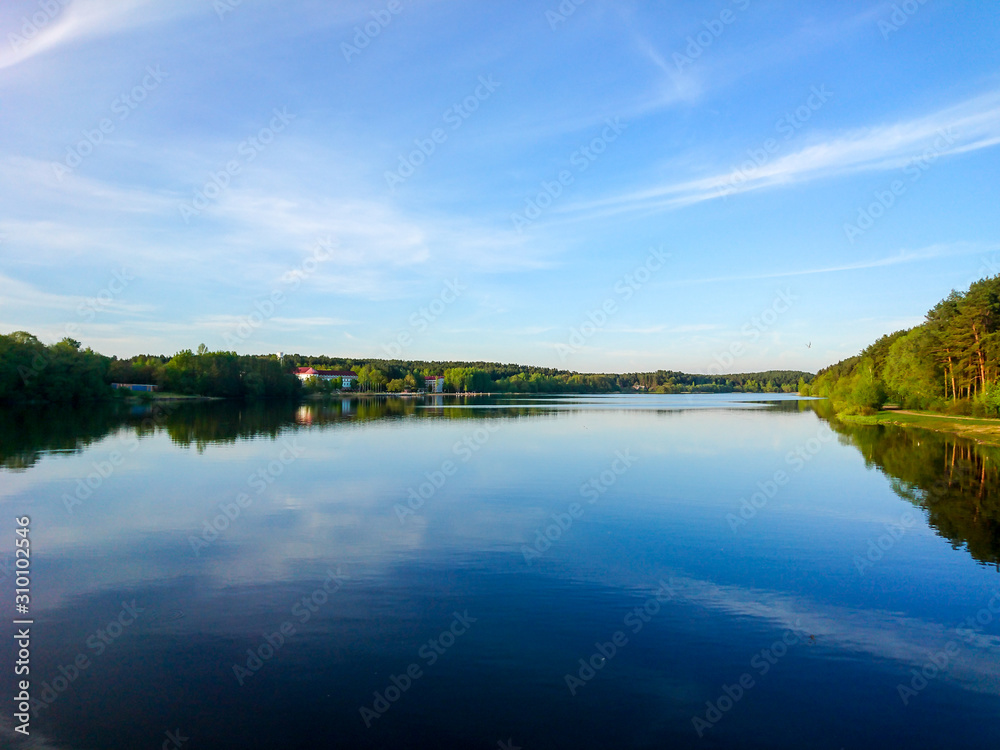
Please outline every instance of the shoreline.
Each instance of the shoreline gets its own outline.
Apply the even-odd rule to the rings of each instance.
[[[847,424],[870,425],[889,424],[902,427],[914,427],[927,430],[955,435],[982,444],[1000,447],[1000,419],[979,418],[938,414],[933,412],[905,410],[882,410],[874,415],[868,416],[845,415],[836,418]]]

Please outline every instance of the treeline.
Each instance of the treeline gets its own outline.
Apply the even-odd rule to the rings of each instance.
[[[123,359],[102,355],[89,348],[83,349],[78,341],[68,338],[48,346],[31,334],[22,331],[0,336],[0,402],[15,403],[49,402],[56,403],[76,403],[113,397],[112,382],[156,385],[163,391],[185,395],[212,396],[241,399],[293,398],[300,392],[300,382],[290,371],[290,364],[271,356],[239,355],[233,352],[209,352],[202,344],[197,354],[185,349],[172,357],[147,355]]]
[[[91,401],[114,396],[111,383],[150,384],[167,393],[249,400],[294,398],[304,390],[293,369],[300,366],[356,372],[359,381],[353,390],[391,392],[415,391],[424,387],[424,377],[443,374],[448,392],[551,393],[612,393],[639,390],[661,393],[758,392],[789,392],[812,380],[810,373],[787,371],[723,375],[698,375],[666,370],[643,373],[605,374],[579,373],[561,369],[484,362],[376,360],[288,355],[244,355],[223,351],[211,352],[202,344],[195,353],[188,349],[171,356],[141,355],[121,359],[102,355],[69,338],[48,346],[24,331],[0,336],[0,402],[14,403]],[[305,390],[335,391],[341,383],[318,380],[308,383]]]
[[[884,336],[860,353],[819,372],[813,382],[800,390],[803,394],[828,397],[841,412],[871,414],[889,402],[906,408],[927,409],[977,416],[1000,416],[1000,275],[974,282],[965,293],[955,291],[928,311],[924,324]]]
[[[110,390],[107,375],[110,359],[88,349],[81,349],[80,342],[67,338],[51,346],[45,345],[31,334],[21,331],[0,336],[0,401],[13,402],[74,402],[95,400],[107,396]]]
[[[634,378],[636,384],[643,386],[652,392],[667,393],[708,392],[746,392],[763,393],[796,392],[801,384],[812,382],[812,374],[800,371],[775,370],[756,373],[748,373],[717,375],[703,375],[659,370],[653,373],[636,373],[628,377]]]
[[[640,389],[655,393],[768,392],[794,392],[803,384],[811,382],[813,374],[800,371],[779,371],[718,375],[691,374],[667,370],[643,373],[605,374],[590,374],[552,368],[486,362],[357,359],[326,357],[311,357],[295,354],[288,356],[299,366],[357,372],[361,389],[384,390],[394,392],[422,387],[424,377],[442,374],[445,378],[445,389],[450,392],[553,393],[604,393],[629,392]]]
[[[196,353],[189,350],[183,350],[172,357],[143,355],[125,359],[111,358],[108,367],[107,382],[152,384],[169,393],[251,400],[279,398],[294,398],[300,393],[301,383],[291,372],[291,363],[272,355],[240,355],[233,352],[211,352],[202,344]]]

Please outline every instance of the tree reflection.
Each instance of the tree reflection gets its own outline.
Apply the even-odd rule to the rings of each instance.
[[[921,429],[888,425],[852,425],[837,420],[828,402],[814,402],[811,408],[828,421],[844,443],[856,447],[862,454],[868,466],[877,468],[889,478],[895,492],[901,497],[927,511],[929,524],[956,549],[964,547],[976,561],[1000,568],[1000,449],[975,443],[966,439]]]
[[[101,402],[70,407],[52,405],[20,408],[0,408],[0,469],[25,470],[33,466],[43,454],[55,452],[78,452],[118,430],[124,430],[142,438],[165,431],[175,445],[194,448],[200,452],[208,446],[261,437],[274,438],[284,432],[310,428],[326,429],[357,422],[415,418],[477,419],[487,416],[491,418],[514,418],[541,412],[537,407],[469,409],[449,409],[448,406],[496,405],[496,400],[487,398],[430,396],[423,398],[382,397],[309,401],[299,404],[288,402],[196,401],[154,401],[148,404],[125,404],[117,402]]]

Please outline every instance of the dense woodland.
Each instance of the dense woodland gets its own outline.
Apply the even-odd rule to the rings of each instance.
[[[232,352],[210,352],[202,345],[196,354],[187,349],[173,356],[141,356],[125,359],[104,356],[81,346],[80,342],[67,338],[53,345],[45,345],[28,332],[17,332],[0,336],[0,401],[19,403],[44,402],[78,402],[109,398],[113,395],[111,382],[156,384],[164,391],[187,395],[200,395],[242,399],[291,398],[300,392],[300,383],[275,356],[239,355]]]
[[[663,370],[648,373],[586,374],[557,369],[484,362],[347,359],[296,355],[240,355],[233,352],[211,352],[202,344],[195,353],[187,349],[172,356],[140,355],[125,359],[103,356],[69,338],[48,346],[26,331],[0,336],[0,401],[11,403],[54,402],[79,402],[112,397],[111,382],[152,384],[169,393],[250,400],[298,397],[304,391],[334,389],[339,383],[309,383],[305,389],[292,372],[297,366],[312,366],[318,369],[351,370],[359,375],[358,390],[392,392],[413,391],[423,387],[424,376],[444,374],[448,392],[573,393],[609,393],[642,390],[659,393],[718,392],[793,392],[812,375],[797,370],[711,376]]]
[[[859,354],[820,371],[812,382],[799,390],[804,394],[829,397],[841,412],[870,414],[889,402],[906,408],[928,409],[980,416],[1000,416],[1000,275],[974,282],[966,292],[953,291],[927,313],[925,322],[917,327],[883,336]]]
[[[795,392],[801,380],[810,383],[812,374],[799,371],[771,371],[755,373],[704,375],[662,370],[644,373],[606,374],[587,374],[551,368],[484,362],[344,359],[324,356],[312,357],[295,354],[289,357],[298,364],[318,369],[351,370],[356,371],[363,386],[382,390],[399,391],[421,385],[424,376],[444,374],[447,390],[454,392],[568,393],[612,393],[644,389],[655,393],[722,392]]]

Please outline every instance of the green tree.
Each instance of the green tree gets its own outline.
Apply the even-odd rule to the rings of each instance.
[[[850,395],[850,402],[857,407],[864,413],[872,413],[880,409],[885,400],[885,392],[882,383],[875,375],[875,369],[874,362],[869,358],[865,358],[859,364],[853,379],[854,383]]]
[[[930,350],[931,346],[927,329],[918,326],[895,340],[888,351],[883,371],[883,377],[889,396],[907,408],[926,408],[942,395],[942,373],[939,366]]]

